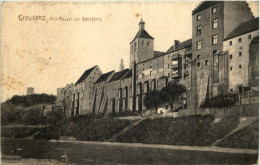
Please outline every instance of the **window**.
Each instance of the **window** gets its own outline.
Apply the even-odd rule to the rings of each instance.
[[[215,45],[217,44],[217,35],[214,35],[212,38],[212,44]]]
[[[248,35],[248,39],[251,39],[251,35]]]
[[[168,64],[168,68],[170,68],[170,64]]]
[[[230,56],[230,59],[232,59],[232,53]]]
[[[208,66],[208,60],[205,60],[205,66]]]
[[[232,41],[230,41],[229,44],[229,46],[232,46]]]
[[[168,73],[168,78],[170,78],[170,73]]]
[[[144,45],[144,41],[142,41],[142,45]]]
[[[150,77],[152,75],[152,71],[150,71]]]
[[[213,29],[217,28],[217,22],[218,22],[217,18],[213,20]]]
[[[200,66],[200,62],[198,62],[197,65],[198,69]]]
[[[241,43],[242,41],[242,39],[240,37],[238,40],[238,43]]]
[[[212,10],[212,14],[216,13],[217,9],[217,7],[213,7]]]
[[[213,50],[213,54],[214,56],[217,52],[217,50]]]
[[[232,67],[230,67],[230,70],[232,70]]]
[[[150,42],[148,40],[147,45],[148,47],[150,43]]]
[[[242,65],[239,65],[239,69],[243,68],[242,67]]]
[[[136,43],[135,41],[134,46],[136,49]]]
[[[201,50],[202,45],[201,41],[198,41],[197,44],[197,50]]]
[[[199,15],[201,14],[197,15],[197,21],[201,20],[201,15]]]
[[[233,92],[233,89],[230,89],[230,92]]]
[[[239,57],[243,56],[242,55],[242,52],[239,52]]]
[[[201,55],[197,55],[197,59],[200,59],[201,57]]]
[[[198,26],[197,29],[197,35],[201,35],[201,26]]]

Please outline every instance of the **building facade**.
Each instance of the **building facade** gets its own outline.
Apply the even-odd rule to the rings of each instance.
[[[194,78],[191,79],[197,82],[191,86],[195,88],[193,93],[193,97],[196,101],[194,107],[199,107],[204,100],[220,94],[221,94],[223,90],[219,84],[219,74],[218,59],[219,55],[217,55],[223,51],[223,45],[222,41],[230,32],[242,22],[244,22],[254,18],[252,13],[246,2],[233,1],[203,1],[198,7],[193,10],[192,15],[192,49],[193,55],[192,59],[196,61],[196,66],[191,69],[196,70],[196,74]]]
[[[121,113],[127,111],[134,111],[146,109],[143,103],[144,97],[149,91],[156,90],[160,90],[167,85],[169,81],[177,80],[186,87],[187,91],[180,103],[183,108],[198,108],[204,100],[209,99],[215,96],[231,92],[239,92],[237,86],[240,85],[258,90],[259,54],[258,18],[254,18],[252,13],[246,2],[240,1],[204,1],[192,11],[192,38],[181,42],[174,39],[174,44],[165,52],[154,50],[154,39],[145,29],[145,22],[141,19],[138,32],[130,43],[130,58],[129,69],[124,69],[123,61],[121,59],[120,72],[113,71],[103,74],[97,65],[85,71],[78,81],[72,87],[72,93],[66,97],[71,98],[71,115],[86,114],[96,114]],[[176,108],[181,105],[176,105]]]
[[[244,87],[249,87],[249,78],[250,80],[249,71],[249,64],[251,63],[253,64],[256,59],[255,57],[258,56],[254,53],[251,53],[251,58],[250,55],[250,48],[253,49],[249,46],[254,38],[259,36],[259,18],[255,18],[248,21],[244,22],[239,25],[232,31],[228,34],[224,40],[223,45],[223,50],[226,54],[225,55],[228,59],[228,65],[227,69],[228,75],[228,91],[226,92],[237,92],[241,91]]]

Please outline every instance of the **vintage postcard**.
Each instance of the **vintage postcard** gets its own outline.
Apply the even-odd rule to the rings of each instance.
[[[1,164],[108,164],[153,165],[170,164],[258,164],[259,140],[259,1],[253,1],[95,1],[18,1],[1,2],[1,153]]]

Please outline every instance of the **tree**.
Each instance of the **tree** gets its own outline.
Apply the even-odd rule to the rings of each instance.
[[[144,106],[145,104],[146,108],[150,109],[151,108],[155,108],[156,110],[156,112],[159,106],[162,102],[161,92],[159,91],[149,91],[146,95],[144,99]]]
[[[182,99],[182,94],[187,91],[186,90],[185,86],[184,86],[177,81],[175,80],[176,81],[172,81],[168,83],[166,87],[164,87],[161,91],[162,95],[162,99],[170,105],[171,109],[172,112],[173,110],[173,108],[174,102],[180,100],[178,99]]]

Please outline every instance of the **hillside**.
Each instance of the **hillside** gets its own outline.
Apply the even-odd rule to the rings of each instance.
[[[57,97],[53,95],[41,94],[32,94],[34,95],[19,96],[15,95],[10,99],[2,103],[1,104],[1,124],[3,125],[16,124],[28,124],[32,125],[39,124],[44,124],[43,105],[50,105],[55,102],[56,98]]]

